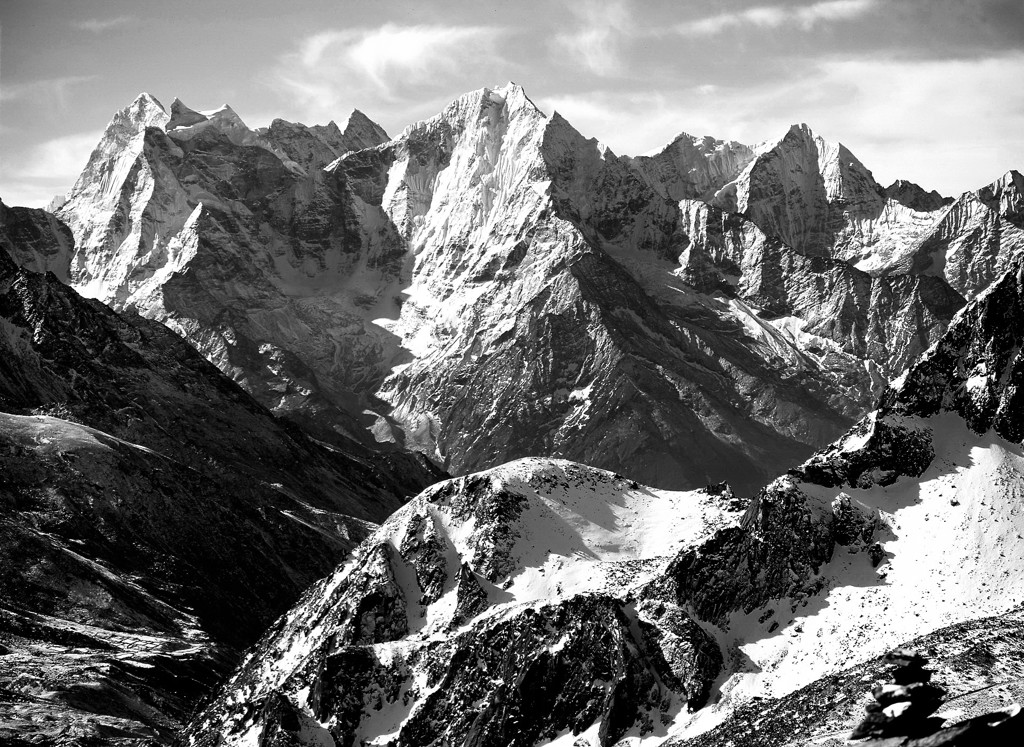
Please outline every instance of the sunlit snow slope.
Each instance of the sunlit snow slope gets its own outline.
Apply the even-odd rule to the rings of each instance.
[[[526,459],[434,487],[400,510],[360,547],[354,559],[309,591],[303,603],[282,619],[228,684],[221,698],[191,727],[192,743],[257,744],[298,727],[299,739],[311,745],[333,733],[344,741],[458,744],[476,734],[525,746],[597,721],[616,738],[637,730],[664,730],[665,720],[685,703],[702,704],[719,663],[715,642],[673,605],[644,603],[634,592],[661,573],[675,551],[700,544],[719,528],[737,524],[738,504],[727,489],[681,493],[652,490],[614,474],[563,461]],[[536,693],[523,679],[535,680]]]

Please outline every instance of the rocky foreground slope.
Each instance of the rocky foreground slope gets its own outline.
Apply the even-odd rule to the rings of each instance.
[[[148,739],[168,742],[198,700],[305,587],[331,569],[382,519],[438,476],[427,465],[405,454],[376,454],[354,444],[346,451],[324,447],[273,416],[165,326],[133,314],[119,315],[97,301],[85,299],[55,278],[17,266],[5,249],[11,245],[27,266],[36,266],[63,249],[66,230],[42,212],[0,208],[0,456],[0,740],[6,744],[63,738],[65,744],[92,744],[97,740]]]
[[[717,643],[676,605],[639,600],[635,592],[663,571],[673,553],[705,542],[719,528],[738,525],[740,504],[723,485],[720,492],[672,493],[651,490],[619,476],[569,462],[528,459],[445,483],[424,493],[395,514],[359,548],[354,559],[309,590],[302,604],[282,618],[194,726],[188,741],[199,744],[372,743],[533,745],[586,732],[602,743],[612,743],[629,733],[664,732],[668,716],[687,704],[703,706],[722,663]]]
[[[168,109],[146,94],[115,116],[58,216],[71,227],[77,246],[64,271],[84,294],[166,323],[264,404],[329,440],[336,436],[407,445],[459,474],[535,453],[577,459],[665,487],[693,487],[727,478],[741,491],[754,492],[782,464],[798,462],[862,416],[885,383],[937,339],[954,313],[1017,255],[1015,182],[945,206],[945,201],[896,183],[889,194],[848,151],[795,126],[781,140],[756,147],[682,135],[658,154],[620,158],[555,115],[540,112],[517,85],[466,93],[434,118],[414,124],[392,139],[356,111],[345,126],[308,127],[275,119],[269,128],[250,130],[229,107],[201,114],[176,101]],[[969,254],[977,236],[988,237],[983,254]]]
[[[300,604],[276,623],[186,735],[190,744],[336,744],[603,745],[669,741],[680,745],[723,723],[755,698],[778,698],[932,631],[1012,610],[1024,603],[1024,447],[1019,395],[1024,321],[1024,270],[1018,265],[960,313],[938,343],[885,393],[879,408],[839,440],[764,488],[742,512],[725,485],[676,496],[651,490],[609,474],[562,462],[528,460],[433,487],[400,511],[358,549],[355,559],[312,588]]]
[[[872,700],[870,692],[892,681],[889,672],[891,664],[886,657],[876,657],[832,675],[824,677],[777,700],[756,700],[740,707],[722,724],[699,736],[670,744],[689,747],[716,747],[723,744],[743,745],[747,747],[841,747],[850,744],[849,738]],[[954,724],[1012,708],[1024,700],[1024,609],[1018,608],[1003,615],[973,620],[944,628],[907,642],[908,649],[927,653],[933,673],[931,679],[946,691],[943,702],[934,715],[936,721]],[[987,740],[974,735],[952,745],[999,744],[990,734]],[[1020,724],[1015,733],[1000,743],[1009,746],[1020,742]]]

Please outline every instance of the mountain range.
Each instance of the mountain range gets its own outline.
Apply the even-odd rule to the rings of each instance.
[[[1024,178],[1016,172],[953,200],[903,180],[882,188],[853,153],[797,124],[777,140],[752,146],[683,134],[649,156],[619,156],[509,85],[469,93],[393,138],[358,110],[342,125],[310,126],[278,120],[254,131],[229,107],[200,112],[144,94],[114,116],[77,182],[53,212],[0,206],[0,496],[5,504],[0,527],[0,738],[27,744],[38,735],[68,743],[315,744],[566,745],[760,743],[749,725],[764,702],[773,731],[798,745],[854,725],[853,699],[840,716],[815,707],[839,671],[940,631],[1011,625],[1024,604],[1020,360],[1024,314]]]
[[[414,124],[393,140],[356,111],[344,126],[308,127],[276,120],[267,129],[249,130],[228,106],[202,115],[176,100],[168,110],[145,94],[115,116],[58,215],[73,231],[75,251],[46,261],[86,295],[169,325],[266,406],[328,437],[335,433],[372,443],[395,443],[424,454],[456,474],[538,454],[581,460],[664,488],[687,489],[726,479],[749,495],[781,465],[800,461],[862,416],[884,385],[937,339],[955,312],[1003,272],[1021,246],[1019,174],[948,204],[896,184],[890,197],[853,155],[800,126],[757,148],[683,135],[653,157],[623,158],[582,135],[560,116],[540,113],[519,85],[465,94],[432,119]]]

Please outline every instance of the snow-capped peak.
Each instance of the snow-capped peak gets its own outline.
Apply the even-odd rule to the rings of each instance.
[[[700,199],[711,202],[717,192],[737,177],[752,159],[755,151],[751,147],[735,141],[724,141],[708,136],[696,136],[681,132],[667,144],[630,160],[651,186],[661,195],[676,202],[686,199]]]
[[[903,179],[898,179],[885,189],[886,195],[903,205],[919,212],[928,212],[940,209],[952,202],[952,198],[946,198],[934,190],[927,191],[916,183]]]
[[[143,92],[136,97],[133,102],[116,113],[104,131],[85,168],[68,194],[70,199],[61,209],[61,216],[74,231],[76,222],[92,213],[109,216],[115,205],[121,188],[142,148],[146,130],[151,127],[163,129],[170,117],[163,105],[151,94]],[[96,221],[96,228],[101,231],[100,221]],[[76,234],[76,244],[83,237]]]
[[[915,210],[889,198],[868,169],[841,143],[827,141],[802,123],[792,125],[781,139],[757,148],[757,154],[737,181],[736,210],[745,213],[766,233],[777,236],[799,253],[812,256],[828,256],[845,261],[873,275],[900,264],[915,242],[934,222],[933,216]]]
[[[116,113],[107,127],[104,136],[111,135],[120,137],[129,130],[134,134],[141,131],[150,126],[163,127],[169,116],[167,111],[160,101],[150,94],[143,91],[130,104]]]
[[[151,116],[153,112],[161,112],[166,114],[166,109],[158,99],[148,92],[141,92],[125,110],[132,113],[137,117]]]
[[[510,111],[516,111],[523,107],[530,107],[539,114],[543,115],[543,113],[528,96],[524,88],[515,82],[510,81],[504,85],[491,90],[491,95],[500,98]]]
[[[250,129],[230,105],[225,104],[217,109],[196,111],[187,108],[182,105],[180,109],[181,118],[175,121],[175,126],[166,128],[176,142],[186,142],[214,131],[224,136],[235,145],[259,147],[276,155],[289,170],[297,174],[305,175],[305,170],[288,156],[281,148],[275,145],[261,134]]]

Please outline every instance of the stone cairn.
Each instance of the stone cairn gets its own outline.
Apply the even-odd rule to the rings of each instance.
[[[943,728],[944,719],[933,715],[942,705],[946,690],[930,682],[933,673],[924,667],[928,660],[918,653],[904,650],[895,650],[884,657],[895,666],[891,671],[892,683],[877,686],[871,691],[875,701],[866,707],[867,714],[850,736],[851,741],[866,739],[858,747],[1021,747],[1024,743],[1024,714],[1018,704],[1010,709],[987,714]]]

